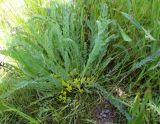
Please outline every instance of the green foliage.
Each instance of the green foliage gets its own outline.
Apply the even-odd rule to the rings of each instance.
[[[129,123],[129,124],[144,123],[145,109],[145,108],[150,96],[150,94],[151,93],[147,92],[144,97],[144,101],[143,99],[142,103],[140,103],[140,94],[137,94],[137,95],[133,104],[132,109],[131,107],[132,118],[133,118]]]
[[[160,12],[157,4],[159,0],[152,1],[152,2],[141,0],[123,0],[115,1],[111,0],[107,1],[101,0],[97,1],[89,0],[86,1],[80,0],[69,2],[56,1],[34,0],[25,0],[25,5],[26,9],[25,13],[26,17],[20,18],[16,17],[15,22],[21,28],[7,38],[6,50],[0,50],[0,53],[6,55],[14,60],[14,64],[5,64],[8,66],[2,66],[3,70],[2,75],[4,75],[0,82],[0,103],[2,103],[0,109],[0,123],[32,123],[34,124],[43,123],[47,124],[52,123],[72,124],[85,123],[96,123],[93,117],[92,109],[94,109],[94,104],[97,104],[97,99],[105,99],[116,108],[114,111],[118,111],[130,124],[141,123],[158,123],[159,111],[157,110],[159,102],[156,102],[155,97],[159,97],[158,93],[160,85],[159,80],[160,75],[159,66],[160,54],[158,41],[159,37],[158,21]],[[150,7],[152,11],[156,10],[157,15],[152,12],[155,22],[141,10],[141,6],[145,6],[144,10]],[[2,24],[3,29],[8,32],[10,30],[3,19]],[[117,87],[123,90],[121,94],[116,91]],[[152,91],[143,94],[148,88]],[[150,117],[154,119],[147,119]],[[129,20],[132,24],[128,23]]]
[[[33,118],[26,114],[12,107],[5,105],[7,104],[1,103],[0,104],[2,108],[1,111],[4,112],[2,111],[8,112],[12,112],[24,118],[30,122],[30,123],[35,124],[39,124],[39,122]]]

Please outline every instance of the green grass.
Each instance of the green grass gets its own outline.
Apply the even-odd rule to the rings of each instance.
[[[5,55],[11,58],[14,64],[5,63],[1,64],[0,95],[0,123],[9,124],[21,124],[25,123],[38,124],[48,124],[52,123],[59,124],[84,124],[97,123],[94,115],[94,111],[99,105],[103,104],[107,101],[114,112],[118,114],[113,119],[113,123],[123,123],[136,124],[141,123],[152,124],[156,124],[160,123],[159,116],[160,100],[160,61],[160,47],[159,40],[160,32],[158,27],[160,24],[160,9],[159,0],[150,1],[144,0],[121,0],[117,1],[109,0],[107,2],[104,0],[95,1],[91,0],[84,1],[78,0],[71,3],[65,3],[58,1],[47,2],[43,0],[25,0],[25,17],[10,17],[14,20],[14,24],[18,27],[14,33],[5,21],[1,19],[1,27],[7,34],[6,49],[0,51],[0,53]]]

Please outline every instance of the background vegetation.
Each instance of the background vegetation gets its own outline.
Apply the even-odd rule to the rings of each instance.
[[[95,124],[102,124],[105,122],[137,124],[156,124],[160,123],[160,27],[160,0],[86,0],[65,1],[25,0],[25,8],[18,17],[14,12],[9,13],[11,22],[7,22],[6,18],[1,18],[1,28],[5,34],[5,38],[1,38],[6,44],[4,49],[0,51],[0,53],[8,57],[8,61],[0,64],[1,71],[0,86],[0,123],[7,124],[24,124],[28,123],[35,124]],[[106,109],[106,105],[109,112],[102,115],[102,111]],[[113,115],[108,117],[108,113]],[[99,110],[101,114],[99,118]]]

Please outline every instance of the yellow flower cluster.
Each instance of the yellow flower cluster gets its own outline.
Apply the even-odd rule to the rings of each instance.
[[[89,77],[85,77],[79,78],[70,79],[66,81],[65,80],[60,78],[60,76],[56,75],[52,75],[56,78],[59,78],[61,81],[63,88],[63,89],[60,94],[58,98],[60,102],[61,101],[65,103],[66,103],[67,99],[67,94],[76,93],[76,94],[78,93],[83,94],[85,90],[84,89],[86,86],[92,84],[95,80],[96,78],[93,76]]]
[[[61,95],[59,95],[59,100],[64,102],[65,103],[67,99],[66,94],[68,93],[65,91],[61,91]]]

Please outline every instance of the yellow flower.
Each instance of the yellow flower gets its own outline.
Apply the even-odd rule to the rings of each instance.
[[[59,99],[62,100],[62,95],[61,96],[60,94]]]
[[[59,101],[61,101],[66,102],[67,98],[65,93],[67,92],[65,91],[62,93],[64,94],[59,96]]]
[[[66,95],[67,92],[65,91],[63,91],[63,95]]]
[[[62,97],[63,102],[66,102],[66,98],[67,99],[65,95],[64,97]]]
[[[62,90],[61,93],[61,94],[66,95],[67,93],[67,92]]]
[[[69,80],[67,80],[68,85],[71,81],[70,78]]]
[[[71,92],[72,90],[72,86],[68,85],[66,89],[67,89],[68,92]]]
[[[80,88],[80,79],[76,79],[78,78],[74,79],[74,84],[76,88]]]
[[[84,93],[84,90],[82,89],[77,90],[81,93]]]
[[[67,86],[67,83],[63,80],[62,79],[62,84],[63,86]]]
[[[74,83],[79,83],[80,81],[80,79],[76,78],[75,80],[74,78]]]
[[[78,82],[77,84],[76,82],[75,87],[79,89],[80,88],[80,84]]]

